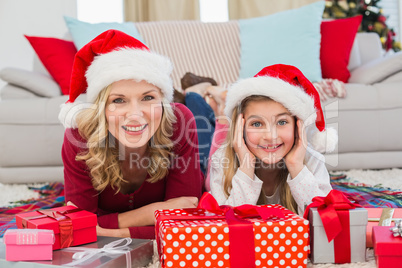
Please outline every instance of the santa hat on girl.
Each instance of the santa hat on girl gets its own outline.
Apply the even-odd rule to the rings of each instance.
[[[338,138],[336,130],[332,128],[326,128],[324,116],[321,106],[319,94],[311,82],[304,76],[300,70],[293,66],[280,64],[276,64],[264,68],[253,77],[245,79],[239,81],[229,88],[226,99],[225,114],[230,118],[233,111],[246,97],[253,95],[259,95],[266,96],[280,103],[294,115],[303,121],[306,128],[308,141],[314,149],[320,152],[330,152],[334,150],[337,144]]]
[[[82,109],[87,108],[94,103],[99,93],[106,87],[116,81],[132,79],[138,81],[145,81],[158,87],[161,91],[164,98],[171,102],[173,98],[173,84],[170,75],[172,71],[172,63],[168,58],[150,51],[143,43],[131,36],[117,30],[108,30],[99,35],[78,51],[75,57],[72,72],[69,96],[69,100],[61,106],[61,110],[59,114],[59,119],[66,128],[77,128],[75,117]],[[86,92],[86,103],[78,101],[77,97]]]

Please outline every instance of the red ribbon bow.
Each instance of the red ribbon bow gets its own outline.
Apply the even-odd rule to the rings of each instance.
[[[27,228],[27,221],[49,217],[59,222],[60,238],[60,248],[65,248],[70,247],[73,243],[73,227],[71,219],[66,215],[72,213],[81,211],[83,210],[79,208],[70,209],[59,211],[55,211],[50,209],[38,210],[37,212],[42,214],[42,215],[27,217],[22,219],[22,224],[23,228]]]
[[[218,219],[226,219],[229,227],[230,255],[230,259],[231,267],[237,267],[242,268],[251,267],[255,267],[255,253],[254,238],[253,223],[247,220],[246,218],[255,218],[257,217],[266,220],[271,217],[285,218],[284,211],[278,208],[249,205],[243,205],[235,207],[224,205],[220,206],[212,195],[208,193],[204,193],[199,202],[198,209],[203,209],[218,215],[198,216],[176,216],[159,215],[156,227],[158,237],[159,228],[158,227],[160,222],[167,219],[172,220],[195,220]],[[194,209],[182,209],[185,211],[190,213],[194,211]],[[161,248],[159,245],[159,251]]]
[[[318,196],[313,198],[312,203],[308,205],[304,213],[304,218],[308,219],[308,215],[310,208],[314,208],[316,207],[321,219],[327,236],[328,242],[334,240],[335,256],[335,263],[346,263],[350,262],[350,229],[349,210],[354,208],[361,207],[359,204],[353,203],[341,192],[336,190],[331,190],[329,194],[325,197]]]

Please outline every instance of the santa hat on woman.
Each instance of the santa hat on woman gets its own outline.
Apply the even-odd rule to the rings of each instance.
[[[266,96],[281,104],[291,112],[295,116],[304,121],[306,128],[308,141],[314,149],[320,152],[329,152],[334,150],[337,144],[338,138],[336,130],[332,128],[326,128],[324,116],[321,106],[319,94],[313,85],[303,74],[300,70],[293,66],[280,64],[276,64],[264,68],[253,77],[245,79],[239,81],[229,88],[226,99],[225,114],[230,117],[234,109],[247,97],[254,95],[259,95]]]
[[[171,102],[173,98],[173,85],[170,75],[172,71],[172,63],[168,58],[150,51],[143,43],[131,36],[117,30],[108,30],[99,35],[78,51],[75,57],[73,66],[69,96],[69,100],[61,106],[61,110],[59,114],[59,119],[66,128],[76,128],[76,116],[82,109],[87,108],[94,103],[99,93],[106,87],[116,81],[132,79],[138,81],[145,81],[158,87],[161,91],[164,98]],[[78,101],[77,97],[86,92],[86,103]]]

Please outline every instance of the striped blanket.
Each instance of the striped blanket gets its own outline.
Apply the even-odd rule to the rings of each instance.
[[[372,186],[361,183],[351,183],[349,179],[344,175],[331,175],[331,184],[334,189],[341,191],[351,200],[355,201],[364,207],[402,207],[402,192],[378,186]],[[0,208],[0,238],[8,228],[17,228],[15,222],[15,214],[40,209],[52,208],[62,206],[64,205],[64,187],[62,183],[51,183],[40,188],[32,188],[32,190],[40,192],[41,197],[38,199],[21,201],[14,204],[18,206]]]
[[[364,207],[402,207],[402,191],[396,191],[392,189],[379,186],[375,186],[367,185],[363,183],[351,183],[348,178],[344,175],[331,175],[331,184],[333,188],[342,192],[351,200],[356,202]]]
[[[63,183],[58,182],[56,183],[50,183],[44,186],[39,188],[35,188],[31,187],[30,190],[36,191],[40,194],[40,198],[20,201],[13,203],[12,207],[6,207],[0,208],[0,237],[3,237],[5,231],[10,228],[17,228],[15,221],[15,214],[31,211],[39,209],[44,209],[58,207],[64,205],[64,187]]]

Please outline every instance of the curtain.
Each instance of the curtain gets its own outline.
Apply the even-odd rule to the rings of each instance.
[[[124,0],[124,11],[125,21],[139,22],[144,21],[151,21],[174,20],[200,20],[199,0]]]
[[[229,14],[229,19],[231,20],[244,19],[268,15],[285,10],[297,8],[315,2],[323,0],[228,0]]]

